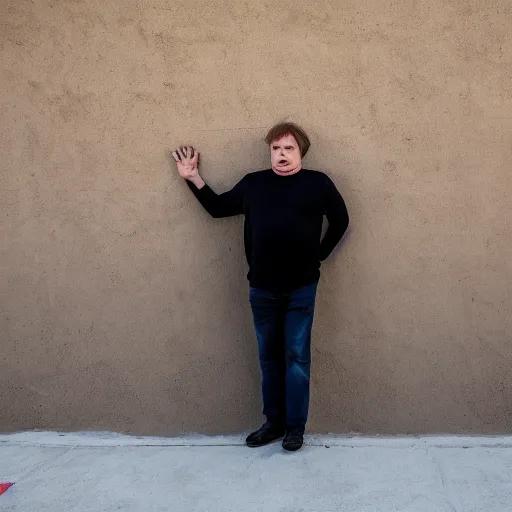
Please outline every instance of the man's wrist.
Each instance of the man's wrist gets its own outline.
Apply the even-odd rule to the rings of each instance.
[[[189,180],[190,182],[194,184],[197,189],[200,189],[204,187],[205,186],[205,182],[204,181],[199,174],[196,176],[195,176]]]

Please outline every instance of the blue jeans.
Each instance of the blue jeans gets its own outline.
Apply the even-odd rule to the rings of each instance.
[[[250,300],[258,343],[262,380],[263,413],[270,423],[298,429],[303,431],[307,421],[309,401],[311,353],[311,337],[316,293],[318,282],[311,284],[289,292],[276,292],[254,288],[250,289]]]

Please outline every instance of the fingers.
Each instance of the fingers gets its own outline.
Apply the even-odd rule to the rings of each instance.
[[[184,147],[180,147],[172,152],[172,154],[176,161],[181,161],[185,159],[189,159],[194,158],[194,155],[197,154],[192,146],[182,146]]]

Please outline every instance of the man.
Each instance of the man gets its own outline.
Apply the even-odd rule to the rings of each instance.
[[[320,273],[320,261],[326,259],[346,231],[349,220],[345,203],[331,180],[324,173],[302,169],[302,159],[309,149],[310,141],[303,129],[293,123],[280,123],[270,130],[265,139],[270,148],[271,169],[248,174],[230,191],[217,195],[204,181],[198,171],[199,154],[191,147],[182,147],[172,152],[179,172],[208,213],[217,218],[245,214],[244,237],[246,257],[249,265],[250,301],[258,343],[262,380],[263,412],[267,420],[262,427],[247,437],[246,442],[249,447],[261,446],[284,437],[282,447],[290,452],[301,448],[308,414],[310,380],[311,336],[316,291]],[[325,235],[320,242],[324,214],[329,224]]]

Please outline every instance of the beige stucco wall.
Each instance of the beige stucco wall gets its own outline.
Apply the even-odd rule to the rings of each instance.
[[[508,0],[471,1],[295,0],[241,2],[237,0],[58,1],[0,0],[1,90],[1,276],[0,429],[102,429],[145,434],[216,433],[246,430],[260,423],[259,372],[249,306],[240,219],[209,219],[174,171],[168,151],[179,143],[195,143],[202,155],[202,174],[217,191],[226,190],[246,172],[267,167],[268,154],[262,139],[268,126],[285,118],[303,124],[314,142],[304,165],[329,173],[345,197],[351,216],[351,230],[340,248],[323,267],[314,332],[311,431],[382,433],[512,433],[512,229],[510,218],[512,143],[512,2]]]

